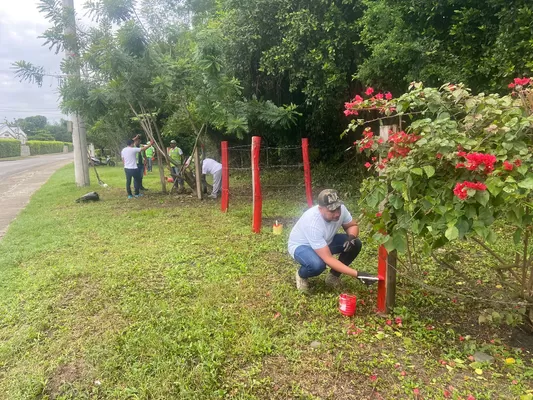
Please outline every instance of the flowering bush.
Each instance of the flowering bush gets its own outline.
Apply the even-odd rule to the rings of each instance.
[[[497,237],[491,226],[496,219],[504,219],[514,227],[514,240],[519,244],[531,233],[532,219],[530,209],[532,205],[533,174],[528,170],[532,159],[533,129],[533,96],[530,78],[517,78],[508,86],[513,90],[510,95],[485,94],[473,95],[462,84],[444,85],[440,89],[423,87],[421,83],[410,84],[409,92],[395,99],[390,94],[374,93],[374,88],[368,88],[363,96],[356,95],[351,102],[344,103],[346,116],[362,116],[369,110],[380,116],[371,120],[388,120],[390,124],[403,125],[404,130],[389,132],[388,139],[378,138],[368,126],[364,129],[362,139],[353,143],[357,150],[369,156],[365,166],[373,174],[363,181],[361,189],[362,209],[374,232],[374,237],[389,250],[405,251],[407,247],[407,232],[412,232],[423,239],[428,252],[451,241],[475,235],[491,243]],[[345,135],[368,123],[363,118],[351,120]]]

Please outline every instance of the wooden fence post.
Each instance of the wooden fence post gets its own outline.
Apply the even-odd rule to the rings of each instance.
[[[308,150],[308,138],[302,138],[302,153],[304,169],[305,188],[306,192],[306,196],[308,207],[312,207],[313,205],[312,187],[310,166]]]
[[[198,199],[202,200],[202,194],[201,173],[201,167],[199,153],[198,148],[197,146],[194,150],[194,162],[196,167],[195,170],[195,175],[196,185],[197,195]]]
[[[227,212],[229,203],[229,180],[228,145],[228,141],[222,141],[221,146],[222,175],[222,186],[221,209],[222,212]]]
[[[260,157],[260,153],[261,137],[257,136],[253,136],[252,139],[251,155],[252,159],[252,174],[253,196],[253,218],[252,229],[254,233],[260,233],[261,229],[262,217],[262,200],[260,176],[259,161]]]
[[[387,252],[383,245],[381,245],[378,252],[378,279],[378,312],[389,312],[395,307],[396,285],[397,251]],[[380,127],[380,137],[384,142],[388,141],[390,131],[397,132],[397,125],[384,125]],[[391,190],[389,186],[387,190]]]

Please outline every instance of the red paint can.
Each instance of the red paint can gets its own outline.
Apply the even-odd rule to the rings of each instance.
[[[352,316],[355,314],[356,308],[357,299],[355,295],[343,294],[342,293],[339,297],[339,309],[340,313],[346,316]]]

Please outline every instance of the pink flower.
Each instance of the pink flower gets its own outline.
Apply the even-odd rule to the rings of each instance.
[[[461,341],[461,342],[465,340],[466,339],[462,336],[459,336],[459,341]]]
[[[401,371],[400,374],[402,377],[406,376],[406,371]]]
[[[444,388],[443,395],[446,398],[450,398],[451,396],[451,392],[445,389]]]
[[[381,93],[379,93],[375,95],[375,98],[379,100],[382,100],[384,97],[385,96]]]
[[[508,171],[512,171],[514,166],[513,164],[507,161],[504,161],[503,164],[504,169]]]
[[[370,378],[371,381],[374,382],[376,381],[378,377],[376,376],[378,375],[371,375]]]
[[[380,218],[382,216],[382,212],[378,212],[377,214],[376,212],[376,217]]]
[[[414,395],[417,396],[420,394],[420,390],[418,388],[414,388],[413,391]]]
[[[390,325],[388,326],[392,325],[392,320],[388,319],[387,321],[386,319],[386,325]]]
[[[402,319],[401,317],[397,317],[395,318],[395,322],[397,325],[401,325],[402,323]]]
[[[360,103],[364,101],[364,100],[361,96],[357,95],[356,95],[354,99],[355,104],[356,103]]]
[[[518,383],[518,381],[517,380],[513,380],[512,383],[513,385],[517,385]]]
[[[509,89],[514,89],[515,85],[514,83],[510,83],[508,86]]]
[[[522,165],[522,161],[519,159],[518,159],[514,161],[514,164],[518,167],[520,167]]]
[[[386,92],[385,95],[386,100],[391,100],[393,96],[392,95],[390,92]]]
[[[347,116],[351,115],[351,110],[345,110],[344,113],[345,116]]]
[[[441,159],[442,158],[442,154],[438,153],[437,152],[436,157],[437,159]]]
[[[368,87],[365,92],[366,95],[368,96],[372,95],[372,94],[374,91],[375,90],[371,87]]]
[[[372,164],[369,162],[367,162],[363,165],[368,169],[372,167]]]
[[[436,328],[432,325],[429,325],[425,327],[427,328],[425,329],[429,330],[433,330]]]
[[[476,398],[472,395],[468,395],[467,400],[476,400]]]

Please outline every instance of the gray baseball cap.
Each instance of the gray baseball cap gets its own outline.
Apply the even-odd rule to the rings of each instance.
[[[327,208],[329,211],[333,211],[339,208],[343,203],[338,197],[337,191],[333,189],[326,189],[321,191],[318,197],[318,202],[319,206]]]
[[[176,140],[172,140],[171,139],[170,144],[177,144]]]

